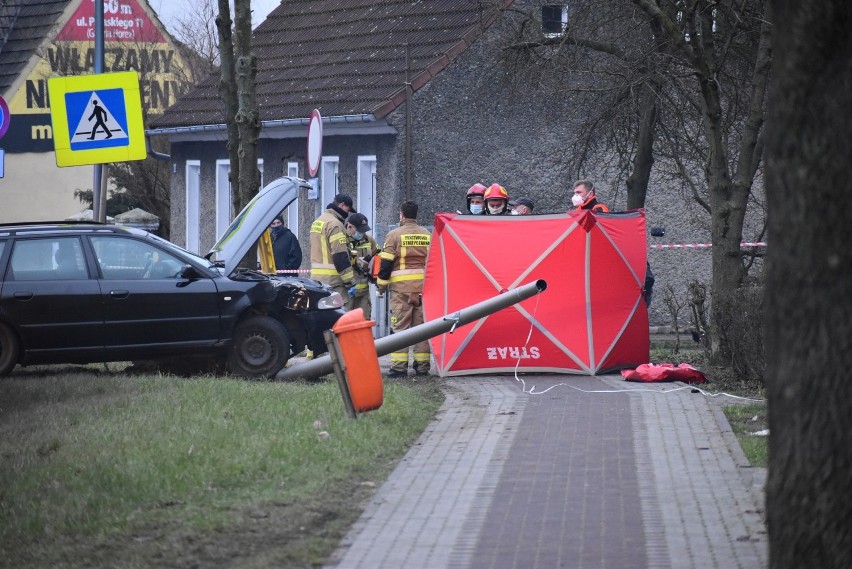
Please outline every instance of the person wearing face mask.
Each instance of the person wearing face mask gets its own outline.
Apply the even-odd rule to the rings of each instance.
[[[270,225],[272,246],[276,271],[299,269],[302,261],[302,251],[297,238],[293,232],[283,225],[283,219],[281,215],[277,215]]]
[[[508,204],[509,198],[507,190],[499,184],[494,183],[487,188],[484,196],[486,204],[486,215],[511,215],[511,211]]]
[[[431,235],[428,230],[417,223],[418,203],[407,201],[400,205],[400,225],[388,233],[379,256],[381,263],[377,280],[377,290],[381,294],[390,289],[391,295],[389,300],[391,328],[396,333],[424,323],[422,298],[426,261],[431,241]],[[428,341],[422,340],[413,346],[413,365],[416,376],[429,374],[431,354]],[[409,356],[409,347],[405,347],[390,354],[391,366],[387,377],[406,377],[408,372]]]
[[[475,183],[467,192],[466,197],[468,213],[475,215],[485,215],[485,199],[484,197],[487,187],[480,183]]]
[[[597,201],[593,183],[589,180],[580,180],[574,183],[573,188],[572,204],[578,209],[585,210],[591,210],[596,213],[609,212],[609,208],[604,204]]]
[[[373,237],[367,234],[371,229],[365,215],[361,213],[351,213],[345,221],[345,229],[349,237],[349,242],[351,262],[355,273],[355,282],[353,294],[351,294],[347,309],[352,310],[356,308],[362,308],[365,319],[371,319],[371,301],[369,291],[370,276],[369,271],[369,260],[379,252],[379,247]]]
[[[591,210],[596,213],[605,213],[610,211],[606,205],[597,201],[593,183],[589,180],[580,180],[574,183],[573,190],[572,203],[577,209],[584,210]],[[649,262],[646,262],[646,272],[643,289],[646,305],[650,306],[652,300],[655,277],[651,269]]]
[[[534,205],[532,200],[527,197],[520,197],[509,201],[509,204],[512,208],[512,215],[532,215]]]

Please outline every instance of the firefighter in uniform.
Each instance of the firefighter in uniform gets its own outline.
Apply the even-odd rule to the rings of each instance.
[[[371,301],[369,291],[370,276],[369,267],[369,260],[380,251],[374,238],[366,233],[371,230],[366,216],[360,213],[351,213],[345,223],[345,229],[349,237],[350,256],[355,275],[355,294],[350,298],[347,309],[352,310],[356,308],[362,308],[365,319],[371,319]]]
[[[323,213],[312,223],[310,232],[311,270],[311,278],[327,284],[342,295],[345,305],[349,302],[350,291],[355,292],[355,277],[350,258],[348,236],[345,231],[343,223],[353,208],[352,198],[346,195],[338,194]]]
[[[495,183],[487,188],[484,195],[486,207],[485,210],[486,215],[511,215],[511,211],[509,207],[509,196],[507,190],[499,184]]]
[[[381,261],[377,284],[380,293],[390,289],[390,323],[394,332],[405,330],[423,323],[422,291],[425,274],[426,260],[431,239],[429,231],[417,223],[418,204],[407,200],[400,206],[400,226],[388,233],[382,250],[379,254]],[[430,368],[430,351],[428,342],[424,340],[414,345],[413,364],[415,375],[428,375]],[[407,377],[409,358],[409,348],[407,347],[391,354],[391,366],[388,377]]]
[[[572,203],[577,209],[584,210],[591,210],[596,213],[605,213],[610,211],[606,205],[597,201],[593,183],[589,180],[580,180],[574,183],[573,190]]]
[[[476,183],[468,189],[466,194],[467,210],[469,214],[478,215],[485,215],[485,199],[484,197],[487,187],[480,183]]]

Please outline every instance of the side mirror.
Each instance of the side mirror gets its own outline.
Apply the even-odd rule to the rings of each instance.
[[[180,272],[180,278],[185,279],[192,280],[196,280],[202,276],[196,268],[189,264],[184,264]]]

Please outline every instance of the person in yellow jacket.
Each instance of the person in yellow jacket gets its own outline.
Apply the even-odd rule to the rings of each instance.
[[[426,261],[431,239],[430,231],[417,224],[418,204],[407,200],[400,206],[400,226],[388,233],[380,254],[381,264],[377,280],[377,286],[380,294],[390,289],[390,323],[394,332],[405,330],[423,323],[422,293],[425,274]],[[413,366],[416,375],[428,375],[430,368],[430,351],[428,342],[424,340],[413,346]],[[407,377],[409,360],[409,348],[407,347],[391,354],[391,366],[388,377]]]
[[[351,260],[355,273],[355,295],[351,296],[347,307],[348,311],[362,307],[365,319],[371,319],[371,301],[369,291],[370,276],[369,269],[369,260],[379,252],[378,244],[372,236],[367,233],[371,230],[367,218],[364,214],[355,212],[350,214],[345,223],[345,229],[349,237],[349,243]]]
[[[355,277],[350,258],[348,237],[343,224],[349,213],[354,211],[352,199],[348,195],[338,194],[328,206],[324,213],[312,222],[310,233],[311,277],[330,286],[343,297],[344,305],[348,303],[350,294],[355,292]]]

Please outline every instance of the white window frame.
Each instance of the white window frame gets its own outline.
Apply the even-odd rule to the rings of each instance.
[[[568,8],[566,5],[554,4],[546,4],[541,7],[542,25],[542,31],[544,36],[548,38],[554,38],[561,37],[566,32],[568,25]],[[561,11],[561,31],[557,32],[553,31],[549,31],[544,28],[544,13],[545,9],[555,9],[560,7]]]
[[[339,176],[339,156],[328,156],[321,159],[320,180],[320,187],[321,187],[319,207],[321,211],[326,205],[330,203],[339,192],[338,184]]]
[[[287,214],[286,218],[287,226],[292,231],[298,236],[299,220],[299,207],[300,199],[298,194],[296,200],[291,203],[287,210]],[[287,162],[287,175],[291,177],[299,178],[299,162]]]
[[[229,226],[236,214],[233,210],[232,191],[232,186],[229,179],[230,169],[230,159],[216,159],[216,193],[215,204],[216,240],[218,240]],[[260,176],[259,179],[261,189],[264,184],[264,168],[263,159],[259,158],[257,162]]]
[[[375,221],[376,209],[375,205],[376,191],[376,155],[362,155],[357,157],[357,182],[356,209],[368,217],[368,222],[375,228]]]
[[[198,253],[200,249],[200,202],[201,180],[201,160],[187,160],[185,166],[185,248],[189,251]]]
[[[218,240],[229,226],[233,216],[232,187],[229,179],[230,167],[230,159],[218,159],[216,163],[216,240]]]

